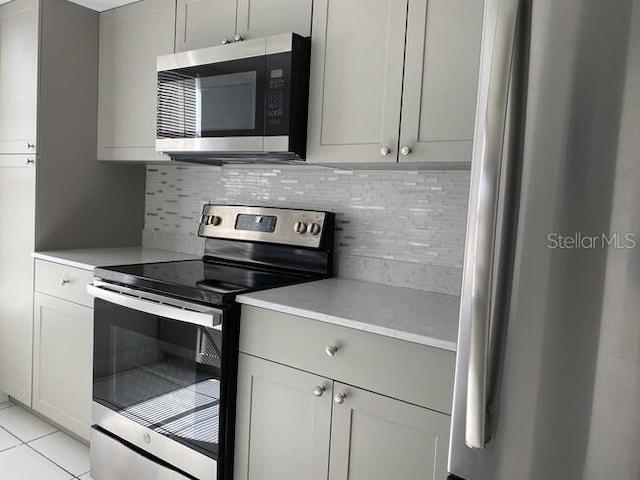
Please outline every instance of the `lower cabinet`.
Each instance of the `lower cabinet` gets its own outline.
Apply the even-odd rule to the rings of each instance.
[[[92,274],[88,271],[36,260],[36,291],[34,296],[33,379],[33,393],[32,408],[71,432],[88,441],[90,437],[92,394],[93,311],[91,298],[86,294],[86,285]]]
[[[381,480],[386,479],[421,480],[444,480],[447,476],[447,463],[450,417],[434,411],[336,382],[334,386],[334,401],[331,428],[330,471],[329,478],[333,480]]]
[[[241,353],[239,357],[237,404],[237,419],[234,480],[294,480],[327,480],[332,401],[332,381],[318,376]]]
[[[35,165],[27,162],[28,156],[10,155],[0,155],[0,226],[2,238],[0,242],[0,390],[27,405],[31,404],[32,350],[32,310],[33,262],[30,255],[34,247],[34,225],[36,177]]]
[[[259,358],[241,353],[239,361],[235,471],[235,480],[386,480],[393,478],[408,480],[445,479],[450,420],[447,415]]]

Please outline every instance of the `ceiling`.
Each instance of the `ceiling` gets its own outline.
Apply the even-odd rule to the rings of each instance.
[[[69,0],[71,1],[89,8],[100,12],[131,3],[133,3],[137,0]],[[0,4],[8,3],[13,0],[0,0]]]

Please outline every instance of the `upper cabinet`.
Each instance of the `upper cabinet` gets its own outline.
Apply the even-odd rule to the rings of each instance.
[[[38,30],[39,0],[16,0],[0,7],[0,154],[35,154],[36,142],[37,92]]]
[[[235,35],[236,15],[236,0],[177,0],[175,48],[177,52],[207,47],[220,44],[224,38],[232,42]]]
[[[98,158],[102,160],[139,161],[169,160],[155,150],[156,130],[156,57],[174,52],[175,14],[175,0],[144,0],[100,14],[99,92],[98,107]]]
[[[395,157],[397,150],[402,88],[402,77],[407,10],[407,0],[316,0],[314,7],[311,66],[309,127],[308,134],[307,161],[320,162],[383,162]]]
[[[289,32],[294,32],[304,36],[310,36],[311,30],[312,0],[178,0],[177,5],[175,50],[184,51],[218,45],[226,41],[233,42],[237,34],[243,39],[247,39]]]
[[[255,38],[289,32],[293,32],[305,37],[311,35],[311,24],[313,0],[238,0],[237,7],[238,17],[237,15],[236,31],[245,39]]]
[[[377,163],[381,162],[458,163],[470,162],[479,63],[483,1],[476,0],[315,0],[314,8],[308,150],[307,161],[319,163]]]
[[[410,0],[409,7],[400,139],[400,161],[415,162],[471,162],[479,63],[483,6],[483,0]]]

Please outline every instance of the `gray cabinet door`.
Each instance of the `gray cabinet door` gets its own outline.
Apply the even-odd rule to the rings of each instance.
[[[10,153],[17,154],[35,153],[36,137],[38,54],[38,32],[39,4],[38,0],[16,0],[0,7],[0,154]]]
[[[33,322],[33,261],[31,257],[34,248],[35,202],[36,170],[32,163],[27,163],[28,156],[0,155],[0,230],[2,234],[0,242],[0,391],[7,393],[26,405],[31,405],[32,340]]]
[[[93,309],[36,292],[34,299],[34,333],[33,408],[89,442],[90,432],[92,395]]]
[[[255,38],[283,33],[292,32],[305,36],[311,36],[311,25],[313,0],[238,0],[237,9],[237,24],[236,31],[245,39]]]
[[[174,49],[175,17],[175,0],[145,0],[104,12],[100,16],[99,80],[98,111],[98,159],[103,160],[134,161],[169,160],[155,151],[156,127],[156,93],[157,77],[156,62],[157,56],[172,53]]]
[[[330,480],[386,480],[390,479],[415,480],[444,480],[447,475],[447,459],[450,417],[433,411],[335,382],[334,395],[345,395],[343,403],[334,403],[331,434]]]
[[[231,41],[235,34],[237,0],[177,0],[175,48],[177,52],[208,47],[221,44],[223,37]]]
[[[310,103],[307,161],[317,163],[359,162],[395,162],[397,158],[407,11],[407,0],[314,0],[311,70]],[[384,147],[386,155],[380,154]]]
[[[240,353],[239,358],[234,479],[239,480],[327,480],[332,398],[332,381],[305,372]],[[319,397],[313,392],[319,387],[325,389]]]
[[[470,162],[473,134],[479,65],[483,4],[483,0],[410,0],[409,5],[400,148],[407,147],[407,155],[399,154],[400,161],[417,162]]]

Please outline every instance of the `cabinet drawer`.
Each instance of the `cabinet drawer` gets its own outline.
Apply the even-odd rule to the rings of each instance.
[[[35,290],[46,294],[89,307],[93,308],[93,298],[86,291],[87,284],[92,281],[94,272],[36,259],[35,278]]]
[[[242,352],[284,364],[418,405],[449,414],[452,406],[455,354],[452,352],[366,332],[260,308],[243,305],[240,339],[240,348]],[[326,353],[327,347],[336,347],[335,355],[331,356]]]

